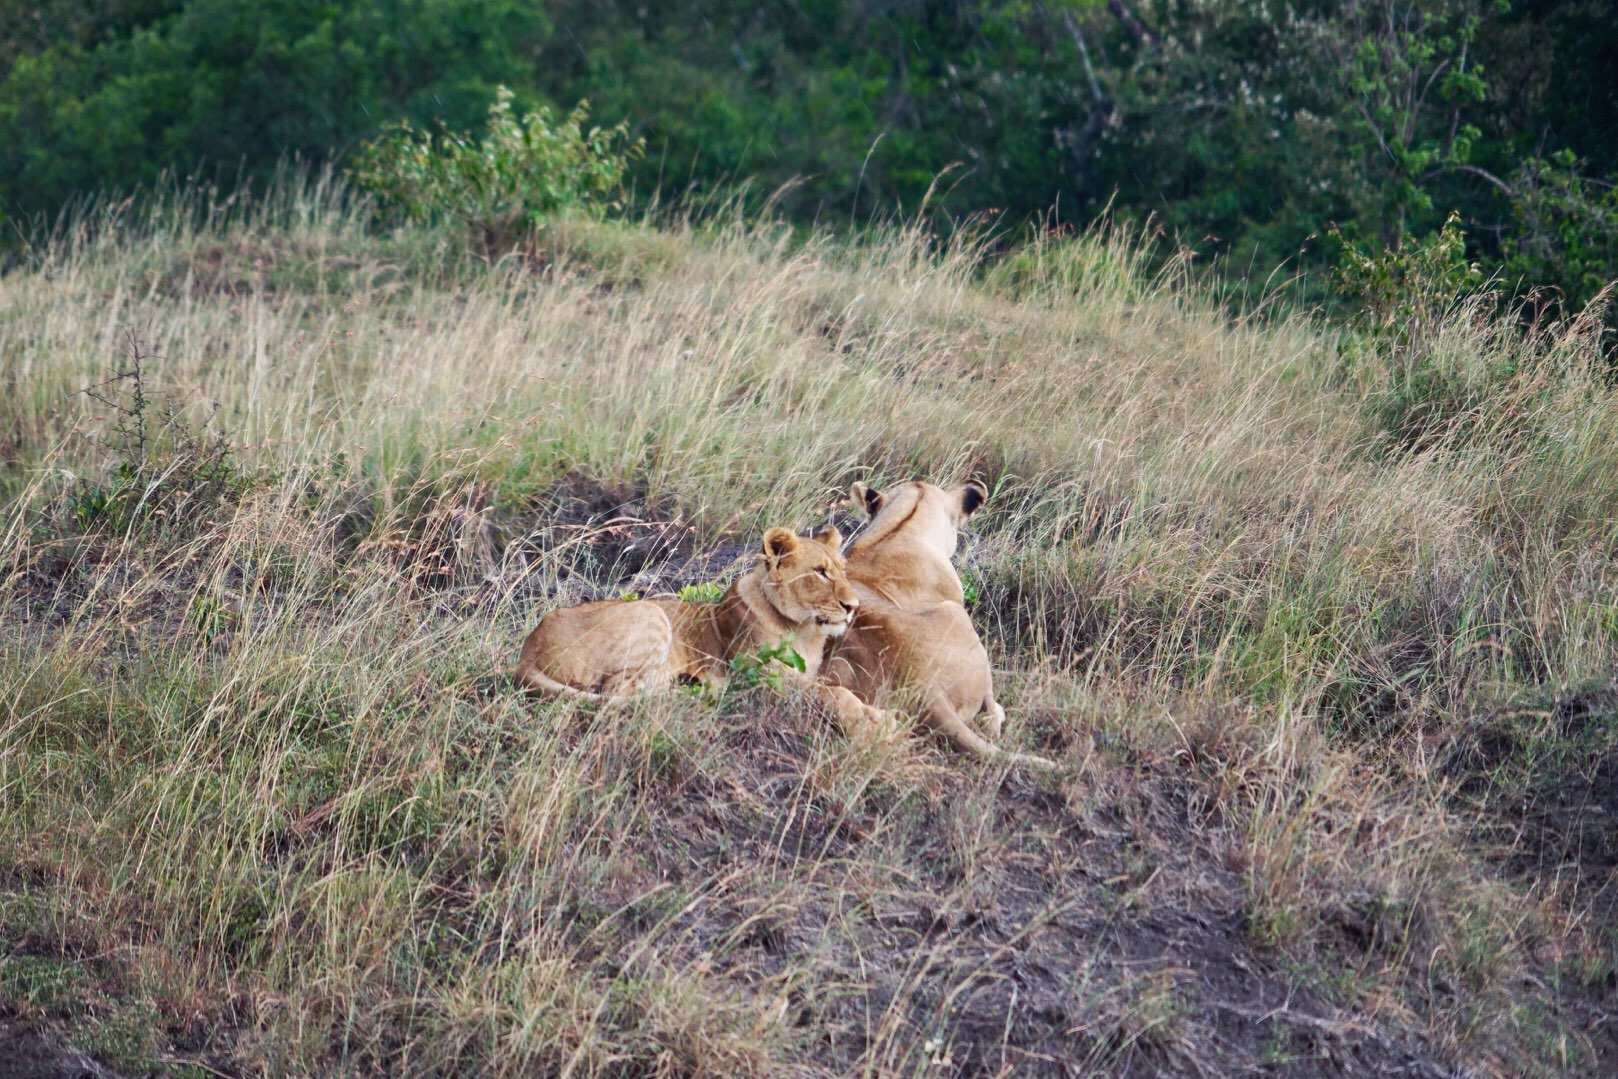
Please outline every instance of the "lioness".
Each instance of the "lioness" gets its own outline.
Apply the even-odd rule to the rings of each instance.
[[[961,524],[987,500],[988,490],[976,481],[948,490],[917,480],[883,492],[855,483],[850,498],[871,516],[847,553],[848,575],[861,602],[851,626],[833,648],[822,670],[823,681],[873,705],[901,687],[919,693],[923,722],[961,748],[985,758],[1002,759],[1044,770],[1056,765],[1041,757],[1002,751],[989,740],[1001,734],[1005,712],[995,699],[988,657],[964,608],[962,583],[951,562]],[[966,722],[981,715],[988,739]],[[846,726],[857,726],[864,717],[839,714]]]
[[[840,716],[875,718],[878,714],[844,691],[810,682],[820,669],[826,641],[845,632],[859,602],[846,577],[839,533],[830,528],[806,540],[781,527],[767,530],[754,565],[734,581],[718,603],[688,603],[672,595],[632,601],[601,601],[547,612],[526,639],[514,677],[530,689],[560,695],[609,698],[664,688],[677,681],[697,682],[716,689],[725,685],[731,659],[767,646],[787,643],[803,657],[807,671],[793,682],[810,689]]]

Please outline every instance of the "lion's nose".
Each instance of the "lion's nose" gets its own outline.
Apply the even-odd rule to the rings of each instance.
[[[859,604],[857,598],[851,598],[849,599],[840,601],[843,608],[847,613],[852,614]]]

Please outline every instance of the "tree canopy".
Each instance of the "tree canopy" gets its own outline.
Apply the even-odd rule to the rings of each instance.
[[[1581,305],[1618,272],[1618,25],[1606,0],[893,0],[662,1],[368,0],[344,4],[281,0],[247,6],[222,0],[0,0],[0,208],[14,216],[52,212],[80,193],[152,182],[164,170],[256,178],[285,157],[344,159],[392,121],[475,129],[502,84],[515,88],[518,108],[591,102],[591,116],[646,140],[629,182],[642,197],[751,181],[762,192],[799,180],[780,205],[796,218],[845,221],[928,205],[956,218],[987,211],[1019,223],[1051,213],[1079,225],[1103,211],[1156,218],[1184,242],[1256,274],[1330,259],[1327,229],[1374,248],[1433,233],[1457,211],[1472,254],[1518,289],[1542,288]]]

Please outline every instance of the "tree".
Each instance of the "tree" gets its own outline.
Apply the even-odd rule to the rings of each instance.
[[[41,50],[16,56],[0,81],[0,204],[22,212],[53,211],[75,192],[152,182],[164,170],[263,173],[292,152],[314,160],[331,157],[399,115],[468,124],[484,113],[500,81],[531,82],[531,52],[543,40],[549,25],[531,4],[510,0],[397,0],[342,5],[299,0],[244,5],[231,0],[186,0],[182,3],[112,5],[105,24],[85,15]]]

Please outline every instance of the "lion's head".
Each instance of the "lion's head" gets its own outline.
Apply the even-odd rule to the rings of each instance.
[[[944,488],[918,479],[880,490],[856,482],[851,488],[850,501],[869,515],[870,520],[853,545],[853,552],[874,547],[901,533],[907,542],[922,545],[946,561],[954,555],[960,527],[988,498],[987,487],[975,480],[953,488]]]
[[[829,528],[810,538],[801,538],[783,527],[769,529],[764,536],[760,561],[763,569],[762,587],[767,599],[786,620],[800,624],[815,623],[832,636],[841,635],[851,621],[859,602],[846,576],[846,567],[839,550],[842,540],[836,528]]]

